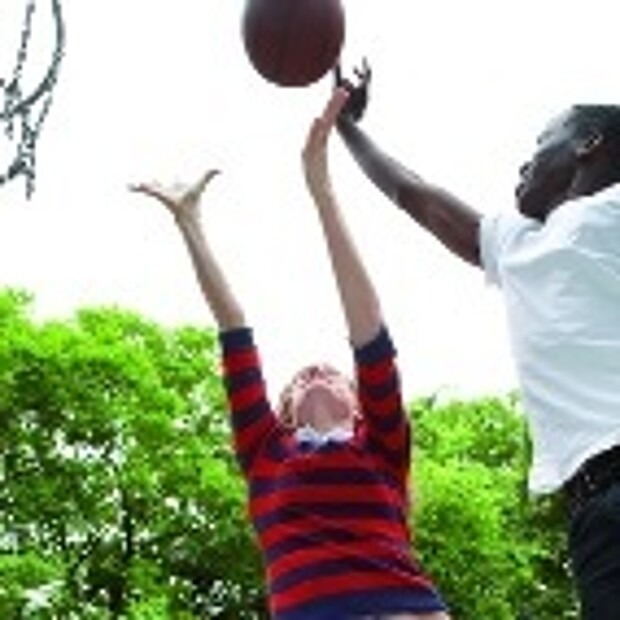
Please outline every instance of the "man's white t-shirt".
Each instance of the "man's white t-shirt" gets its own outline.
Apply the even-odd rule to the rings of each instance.
[[[481,259],[488,281],[501,287],[504,295],[510,335],[524,406],[528,416],[533,447],[533,459],[529,480],[530,491],[541,493],[554,491],[572,476],[586,459],[620,442],[620,185],[615,185],[596,194],[566,202],[551,213],[544,224],[516,213],[483,218],[480,229]]]

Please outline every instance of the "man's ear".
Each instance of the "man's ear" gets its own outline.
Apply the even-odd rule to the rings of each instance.
[[[593,155],[602,144],[604,140],[603,135],[598,131],[594,130],[578,140],[575,151],[578,158],[587,158]]]

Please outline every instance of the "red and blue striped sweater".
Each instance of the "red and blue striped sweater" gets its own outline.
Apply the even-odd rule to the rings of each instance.
[[[230,405],[236,453],[248,486],[250,516],[264,557],[270,610],[274,620],[348,620],[372,614],[436,611],[446,609],[432,583],[421,571],[411,551],[411,540],[407,522],[408,498],[408,474],[410,463],[410,429],[403,407],[393,345],[385,328],[367,345],[354,350],[358,390],[364,416],[351,440],[312,447],[296,441],[291,432],[280,424],[269,403],[257,348],[250,329],[242,328],[221,333],[224,375]]]

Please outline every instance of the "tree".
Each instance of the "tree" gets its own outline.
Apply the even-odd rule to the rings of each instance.
[[[530,451],[525,423],[517,397],[509,395],[468,401],[453,400],[442,404],[432,399],[421,399],[412,405],[412,415],[415,419],[418,498],[415,515],[417,543],[425,564],[438,581],[457,618],[492,618],[496,620],[546,619],[565,620],[578,617],[568,569],[561,508],[555,499],[535,500],[527,496],[526,482]]]
[[[36,324],[28,314],[31,299],[22,293],[9,292],[0,297],[0,420],[2,529],[0,533],[4,558],[21,558],[26,552],[52,558],[63,567],[64,600],[77,613],[92,606],[107,610],[112,618],[121,617],[146,596],[165,597],[168,613],[212,613],[211,606],[225,610],[245,607],[250,596],[258,596],[258,559],[246,524],[243,487],[230,451],[224,403],[212,331],[186,327],[168,331],[129,312],[113,308],[80,310],[74,319]],[[248,550],[243,563],[237,563],[242,549]]]

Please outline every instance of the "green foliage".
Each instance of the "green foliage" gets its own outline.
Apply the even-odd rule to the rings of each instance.
[[[453,401],[439,405],[431,400],[419,401],[411,406],[416,432],[416,452],[415,473],[417,502],[413,521],[421,558],[426,569],[435,577],[456,618],[492,618],[496,620],[516,620],[528,618],[566,620],[577,617],[567,566],[562,516],[554,502],[527,498],[526,481],[529,453],[525,423],[514,397],[503,399],[491,398],[468,402]]]
[[[59,589],[62,581],[61,567],[53,560],[47,560],[34,553],[24,553],[20,555],[12,554],[0,555],[0,618],[37,617],[44,617],[41,612]]]
[[[36,323],[29,315],[30,301],[27,295],[10,292],[0,295],[0,504],[5,507],[0,525],[0,553],[19,555],[31,551],[62,565],[63,596],[49,603],[63,605],[63,617],[96,617],[96,610],[106,610],[110,617],[122,617],[146,606],[154,612],[165,603],[167,617],[180,617],[191,613],[212,618],[212,605],[233,617],[249,598],[258,598],[260,575],[259,562],[245,518],[244,489],[232,458],[213,331],[186,327],[168,331],[129,312],[114,308],[82,310],[71,320]],[[240,551],[249,550],[238,567]],[[20,596],[17,590],[10,595],[14,602]]]
[[[36,322],[30,314],[32,299],[22,292],[0,291],[0,603],[0,619],[149,620],[207,618],[213,620],[266,620],[262,568],[246,515],[245,492],[232,452],[214,331],[192,327],[167,329],[117,307],[84,309],[65,320]],[[411,412],[415,425],[415,541],[425,567],[437,580],[457,619],[490,618],[497,620],[568,620],[576,617],[567,568],[561,509],[553,500],[530,501],[524,488],[529,454],[525,429],[516,398],[439,403],[431,399],[413,402]]]

